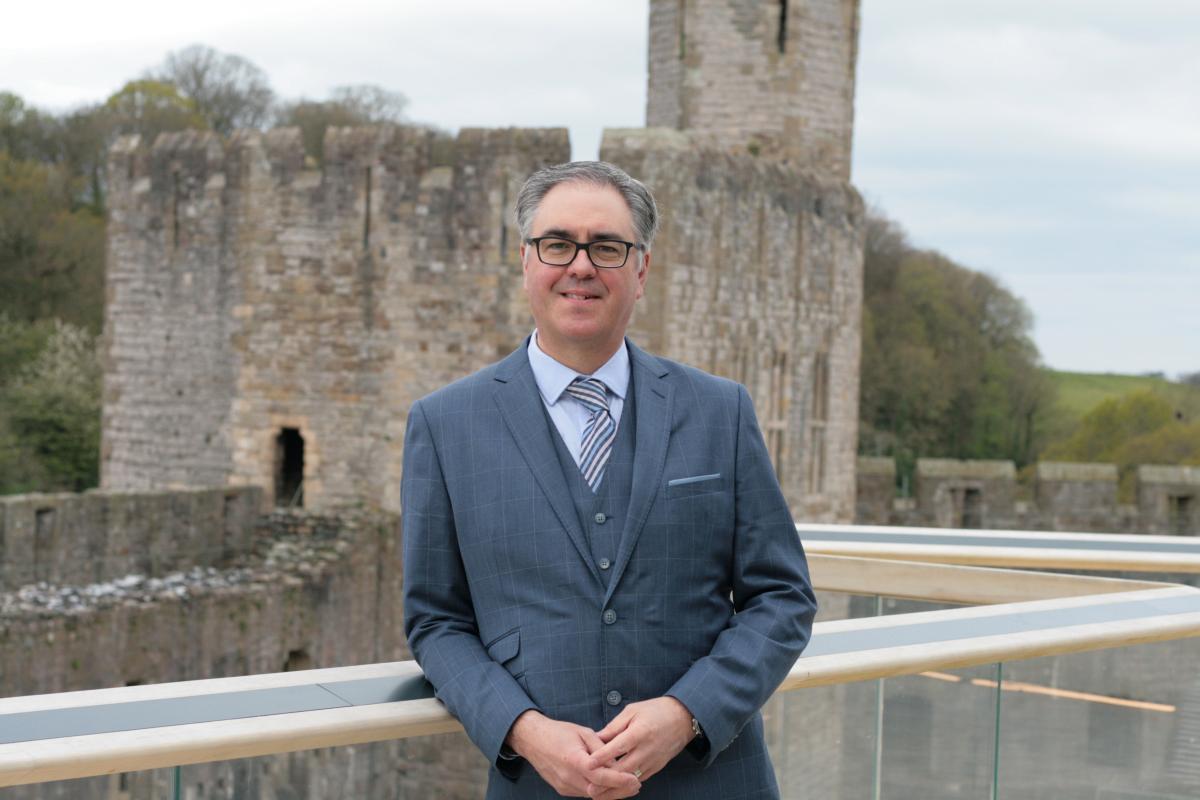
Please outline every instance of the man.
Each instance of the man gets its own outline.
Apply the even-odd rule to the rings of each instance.
[[[516,202],[525,290],[536,326],[533,336],[508,357],[415,403],[407,423],[402,488],[406,631],[411,649],[441,699],[492,764],[487,798],[597,797],[770,798],[779,794],[765,745],[759,711],[807,643],[816,606],[801,545],[766,452],[748,394],[740,385],[645,353],[623,337],[636,302],[644,292],[659,215],[648,189],[616,167],[600,162],[575,162],[541,170],[528,178]]]

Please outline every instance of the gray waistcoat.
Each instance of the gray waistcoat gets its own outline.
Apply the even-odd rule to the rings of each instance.
[[[546,418],[554,434],[555,447],[580,524],[587,538],[593,559],[607,588],[628,511],[632,480],[636,426],[632,381],[628,388],[611,456],[597,492],[591,490],[548,414]]]

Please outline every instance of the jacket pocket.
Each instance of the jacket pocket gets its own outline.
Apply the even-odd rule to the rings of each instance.
[[[673,479],[668,481],[666,488],[666,495],[668,499],[675,500],[697,495],[715,492],[725,488],[721,473],[707,474]]]
[[[487,653],[492,660],[504,666],[519,654],[520,647],[519,628],[515,628],[499,637],[486,646]]]
[[[523,664],[523,659],[519,658],[520,652],[520,628],[516,628],[498,637],[485,647],[490,658],[495,662],[503,666],[518,683],[528,695],[529,690]]]

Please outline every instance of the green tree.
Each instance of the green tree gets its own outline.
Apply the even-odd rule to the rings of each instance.
[[[0,389],[0,493],[38,491],[81,491],[98,483],[101,392],[101,370],[97,353],[97,338],[83,328],[60,322],[55,324],[40,352]],[[0,318],[0,329],[13,332],[15,326],[11,320]]]
[[[912,248],[900,227],[874,210],[868,214],[865,251],[863,338],[860,407],[860,453],[896,456],[902,474],[910,472],[916,457],[1005,458],[1023,465],[1035,459],[1040,443],[1040,419],[1050,401],[1050,388],[1038,366],[1039,356],[1029,334],[1033,319],[1025,305],[990,276],[962,267],[939,253]]]
[[[1103,401],[1083,417],[1078,427],[1069,438],[1048,447],[1045,454],[1047,458],[1060,460],[1115,462],[1121,449],[1131,440],[1158,431],[1174,420],[1174,410],[1168,401],[1153,391],[1141,390]]]
[[[0,309],[18,319],[30,321],[55,317],[98,332],[102,320],[105,240],[103,218],[88,207],[76,207],[77,180],[63,167],[16,160],[0,151]]]
[[[204,129],[208,126],[204,116],[198,111],[195,101],[180,94],[179,90],[171,83],[152,80],[137,80],[128,82],[120,90],[109,97],[104,104],[104,111],[108,115],[106,137],[108,145],[117,135],[138,134],[148,144],[152,144],[160,133],[191,129]]]
[[[1149,389],[1105,400],[1085,415],[1071,437],[1046,447],[1045,457],[1052,460],[1105,462],[1116,464],[1120,475],[1120,497],[1126,501],[1133,500],[1135,468],[1140,464],[1200,465],[1200,421],[1188,421],[1169,400]]]
[[[149,76],[153,80],[173,85],[182,96],[189,99],[210,128],[226,136],[240,128],[263,128],[269,123],[275,98],[265,72],[242,56],[221,53],[208,46],[197,44],[169,54],[161,67]]]

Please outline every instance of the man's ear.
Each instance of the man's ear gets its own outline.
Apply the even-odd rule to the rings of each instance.
[[[639,286],[637,296],[639,299],[643,296],[645,284],[647,277],[650,264],[651,253],[646,250],[638,260],[639,266],[638,277]]]

